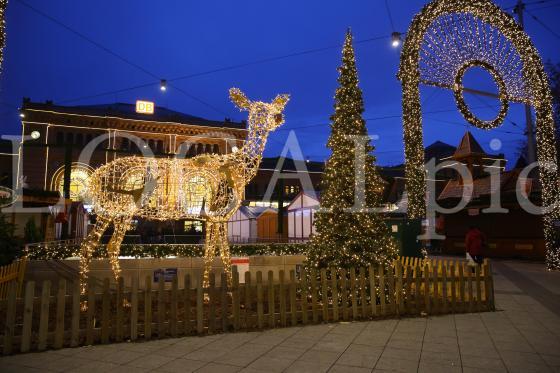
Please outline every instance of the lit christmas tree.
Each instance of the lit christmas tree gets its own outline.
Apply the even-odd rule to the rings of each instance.
[[[397,257],[398,250],[390,234],[388,227],[379,214],[366,210],[380,206],[383,187],[383,181],[379,174],[375,165],[376,159],[371,153],[374,149],[368,138],[365,147],[365,167],[357,171],[364,173],[355,175],[355,136],[367,136],[367,129],[362,115],[364,110],[362,92],[359,85],[351,32],[348,30],[342,53],[342,64],[340,68],[338,81],[340,85],[335,94],[334,115],[331,116],[331,133],[327,145],[331,149],[332,153],[325,166],[322,182],[321,208],[324,212],[317,213],[315,221],[316,233],[312,238],[308,252],[308,264],[313,267],[323,268],[328,267],[347,268],[382,264],[387,267]],[[364,200],[355,201],[355,190],[356,178],[365,180]],[[352,207],[355,211],[348,211]]]

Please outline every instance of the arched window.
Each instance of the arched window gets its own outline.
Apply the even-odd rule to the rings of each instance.
[[[214,144],[213,146],[213,150],[212,152],[216,154],[219,154],[220,153],[219,146],[218,144]]]
[[[74,138],[73,133],[67,133],[66,136],[66,144],[74,144]]]
[[[82,133],[78,133],[75,140],[77,145],[78,145],[82,146],[83,144],[83,135]]]
[[[93,172],[93,169],[88,165],[77,163],[73,163],[71,167],[70,182],[70,199],[74,201],[84,200],[87,183],[89,178]],[[51,185],[51,190],[59,191],[61,196],[64,196],[64,166],[62,166],[54,173]]]
[[[63,145],[64,143],[64,133],[62,132],[57,132],[56,135],[56,144],[59,145]]]
[[[125,137],[123,139],[122,137],[121,144],[121,149],[124,150],[129,150],[129,139]]]
[[[199,143],[197,146],[197,154],[203,154],[204,152],[204,144]]]

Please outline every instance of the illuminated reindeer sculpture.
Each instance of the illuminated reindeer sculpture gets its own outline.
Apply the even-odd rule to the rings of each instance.
[[[88,191],[97,219],[95,226],[81,245],[80,279],[82,292],[86,292],[89,267],[93,252],[98,248],[100,239],[111,223],[115,229],[107,246],[107,250],[115,278],[119,278],[120,270],[118,258],[122,241],[126,232],[130,229],[133,216],[153,220],[198,219],[206,222],[204,284],[208,284],[208,277],[215,254],[219,252],[230,284],[231,279],[230,256],[227,233],[227,222],[239,207],[242,200],[245,186],[255,175],[261,161],[268,134],[283,123],[283,110],[289,99],[289,95],[278,95],[271,103],[251,102],[239,89],[231,88],[229,97],[240,109],[248,111],[248,137],[244,146],[239,150],[225,155],[203,154],[189,159],[128,157],[118,159],[97,168],[89,180]]]

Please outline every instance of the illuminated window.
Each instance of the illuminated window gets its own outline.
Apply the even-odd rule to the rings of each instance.
[[[85,194],[88,180],[93,171],[91,167],[81,164],[75,163],[71,165],[70,184],[70,199],[74,201],[83,201],[85,198]],[[58,190],[62,197],[64,194],[64,166],[55,171],[52,188],[54,190]]]
[[[188,220],[184,222],[184,231],[188,233],[201,233],[203,228],[203,225],[201,221],[195,220]]]

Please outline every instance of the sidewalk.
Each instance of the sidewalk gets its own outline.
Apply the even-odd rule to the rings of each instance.
[[[494,262],[497,313],[451,315],[424,318],[316,325],[255,332],[160,340],[142,343],[127,343],[69,349],[11,356],[0,358],[0,372],[148,372],[314,372],[374,372],[388,371],[411,372],[560,372],[560,292],[560,273],[545,272],[543,264],[507,261]]]

